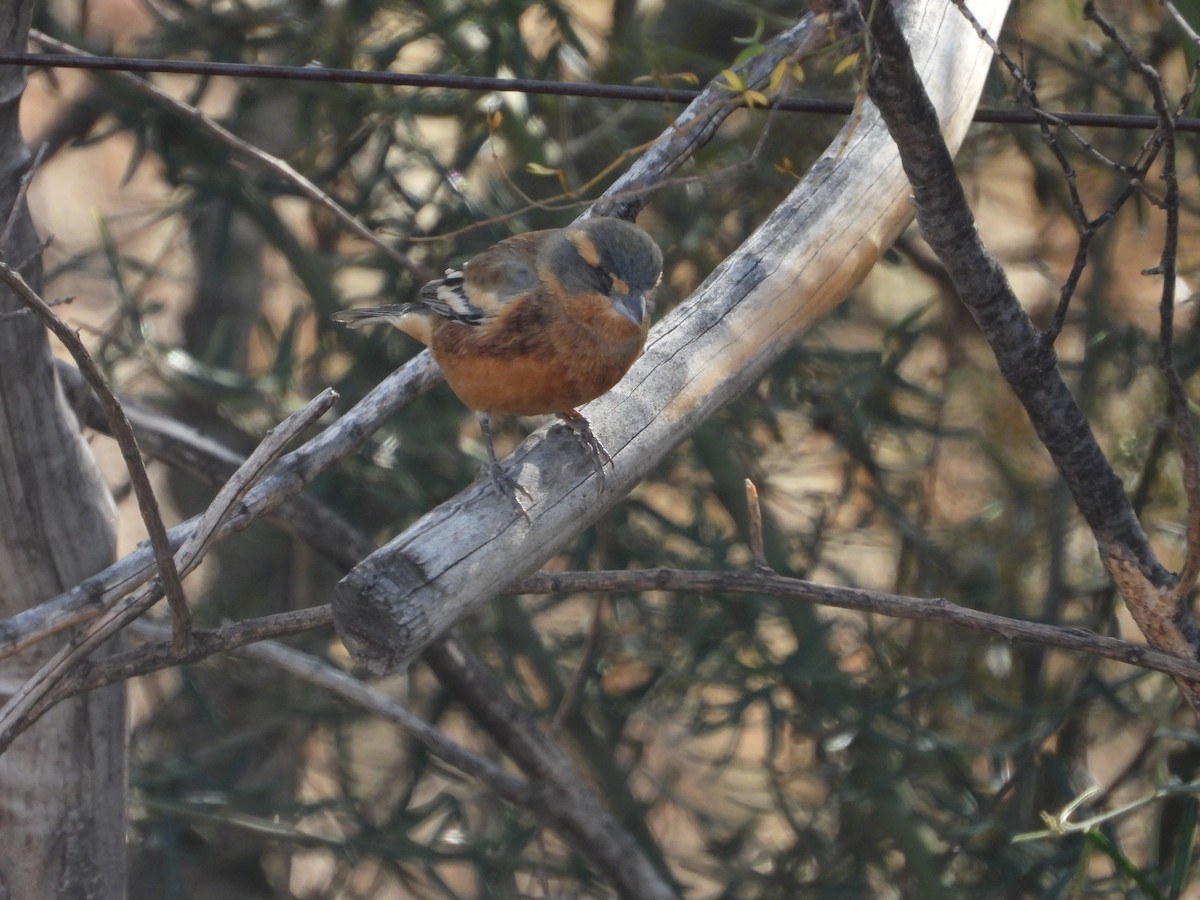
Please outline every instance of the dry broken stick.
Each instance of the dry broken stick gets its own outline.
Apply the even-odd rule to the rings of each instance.
[[[514,530],[498,505],[475,487],[435,510],[365,560],[335,588],[334,613],[340,636],[361,662],[384,669],[403,667],[462,617],[497,594],[496,571],[516,579],[535,570],[630,489],[699,424],[755,381],[809,326],[847,296],[911,219],[907,188],[889,135],[869,108],[757,230],[692,295],[653,326],[645,352],[620,384],[586,411],[619,467],[605,486],[558,475],[564,469],[553,434],[534,446],[531,440],[510,456],[510,465],[523,468],[522,483],[534,496],[539,512],[529,529]],[[967,24],[955,16],[937,16],[937,28],[914,29],[914,40],[942,90],[943,126],[956,144],[965,132],[992,58]],[[998,30],[1004,3],[981,2],[983,22]],[[473,516],[460,514],[468,503]]]
[[[322,433],[285,456],[249,494],[230,520],[224,523],[217,538],[245,528],[251,521],[278,508],[285,498],[303,489],[328,468],[345,458],[397,411],[438,383],[441,373],[429,354],[421,353],[389,376]],[[102,614],[112,603],[149,579],[154,570],[150,551],[143,546],[55,598],[0,622],[0,660],[44,638]],[[169,530],[168,534],[173,546],[178,546],[194,532],[201,518],[195,517]]]
[[[26,305],[65,346],[102,403],[113,435],[122,453],[158,567],[159,575],[173,617],[173,641],[178,652],[185,652],[190,645],[191,617],[156,498],[143,462],[133,430],[120,404],[99,367],[78,336],[29,285],[17,271],[6,264],[0,262],[0,278],[16,298]]]
[[[158,585],[149,584],[127,597],[75,636],[11,696],[0,712],[0,751],[7,747],[20,732],[39,717],[49,706],[47,699],[54,686],[79,662],[131,621],[151,607],[161,595]],[[271,431],[229,481],[223,486],[173,560],[180,573],[186,574],[197,566],[215,540],[219,530],[248,492],[291,441],[320,418],[336,402],[337,394],[331,389],[327,389]]]

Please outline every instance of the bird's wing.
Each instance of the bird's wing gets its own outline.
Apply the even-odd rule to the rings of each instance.
[[[539,281],[536,269],[537,252],[547,232],[541,231],[512,236],[477,254],[460,270],[449,270],[444,277],[427,283],[418,294],[418,302],[444,318],[467,325],[482,325],[500,316],[515,300],[527,296],[538,287]]]

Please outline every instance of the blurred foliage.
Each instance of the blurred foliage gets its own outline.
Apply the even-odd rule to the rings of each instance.
[[[621,821],[692,897],[1180,897],[1193,879],[1196,800],[1171,795],[1082,833],[1014,843],[1097,782],[1103,787],[1075,820],[1196,778],[1200,741],[1169,680],[1134,669],[932,626],[796,607],[770,597],[652,596],[500,598],[466,628],[518,699],[551,722],[598,627],[599,655],[557,735]],[[916,236],[908,235],[852,299],[681,448],[554,565],[572,568],[739,568],[749,564],[742,479],[753,477],[765,497],[768,559],[780,573],[954,600],[979,609],[1133,635],[1079,519],[975,332]],[[142,683],[146,709],[134,733],[135,897],[608,897],[584,861],[535,821],[447,771],[394,729],[237,660],[217,659]],[[133,249],[121,212],[104,212],[93,243],[52,257],[53,275],[108,292],[97,351],[122,386],[243,448],[285,411],[330,382],[350,403],[418,348],[397,334],[345,332],[328,322],[333,310],[372,298],[404,299],[419,285],[295,198],[293,189],[242,166],[193,126],[99,78],[87,97],[63,93],[60,122],[78,124],[58,157],[116,147],[129,173],[150,168],[164,186],[159,203],[137,221],[174,236],[157,256]],[[655,138],[677,111],[671,106],[362,86],[186,79],[172,89],[303,172],[412,258],[436,272],[509,233],[566,223],[581,207],[558,193],[584,185],[627,151]],[[713,78],[753,40],[786,24],[783,3],[480,0],[259,4],[147,2],[135,55],[618,82],[682,72]],[[1157,283],[1138,273],[1156,262],[1162,216],[1139,197],[1102,233],[1058,345],[1064,365],[1165,560],[1177,560],[1182,542],[1179,463],[1164,434],[1162,389],[1153,369]],[[668,257],[659,313],[687,295],[777,204],[841,125],[823,117],[739,113],[643,214]],[[1032,127],[975,127],[959,161],[983,231],[1039,323],[1047,322],[1076,245],[1061,172]],[[315,492],[381,541],[466,485],[483,457],[473,421],[443,387],[404,411]],[[1005,33],[1051,109],[1142,112],[1150,107],[1141,83],[1069,3],[1023,4]],[[323,603],[339,573],[293,539],[264,525],[228,545],[197,615],[212,621]],[[1155,3],[1108,10],[1177,90],[1195,50]],[[421,665],[390,686],[416,710],[485,753],[491,747]],[[1068,138],[1064,142],[1092,216],[1108,205],[1122,178]],[[1185,207],[1180,273],[1186,286],[1196,275],[1197,141],[1181,136]],[[46,5],[36,26],[69,40],[104,27],[102,3]],[[834,59],[806,70],[805,93],[852,97],[853,76],[832,74]],[[1094,129],[1085,136],[1113,160],[1132,160],[1144,133]],[[1197,365],[1194,305],[1184,303],[1178,353],[1190,383]],[[175,479],[176,504],[186,512],[212,489]],[[985,103],[1009,105],[1012,88],[997,75]],[[337,653],[328,633],[302,639],[308,649]]]

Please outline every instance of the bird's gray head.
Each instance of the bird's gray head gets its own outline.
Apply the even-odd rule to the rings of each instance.
[[[596,217],[588,220],[569,230],[585,238],[576,244],[587,262],[623,281],[632,289],[647,292],[657,286],[662,270],[662,253],[656,243],[644,230],[629,222],[609,217]],[[589,254],[584,254],[584,247],[589,244],[594,248],[596,260],[588,259]]]
[[[637,324],[641,322],[646,302],[662,276],[662,252],[652,238],[637,225],[611,217],[596,217],[562,231],[563,239],[550,249],[552,268],[568,293],[598,292],[610,297],[616,310]]]

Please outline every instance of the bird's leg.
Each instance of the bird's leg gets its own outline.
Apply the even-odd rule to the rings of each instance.
[[[605,479],[604,464],[606,463],[616,468],[612,458],[598,438],[594,434],[587,419],[575,409],[555,413],[573,432],[589,453],[596,471],[603,483]]]
[[[487,412],[477,412],[476,416],[481,429],[488,458],[488,474],[493,487],[501,496],[510,500],[518,514],[529,524],[530,519],[527,511],[520,501],[518,493],[532,502],[532,496],[510,475],[501,467],[497,459],[492,441],[489,418]]]

